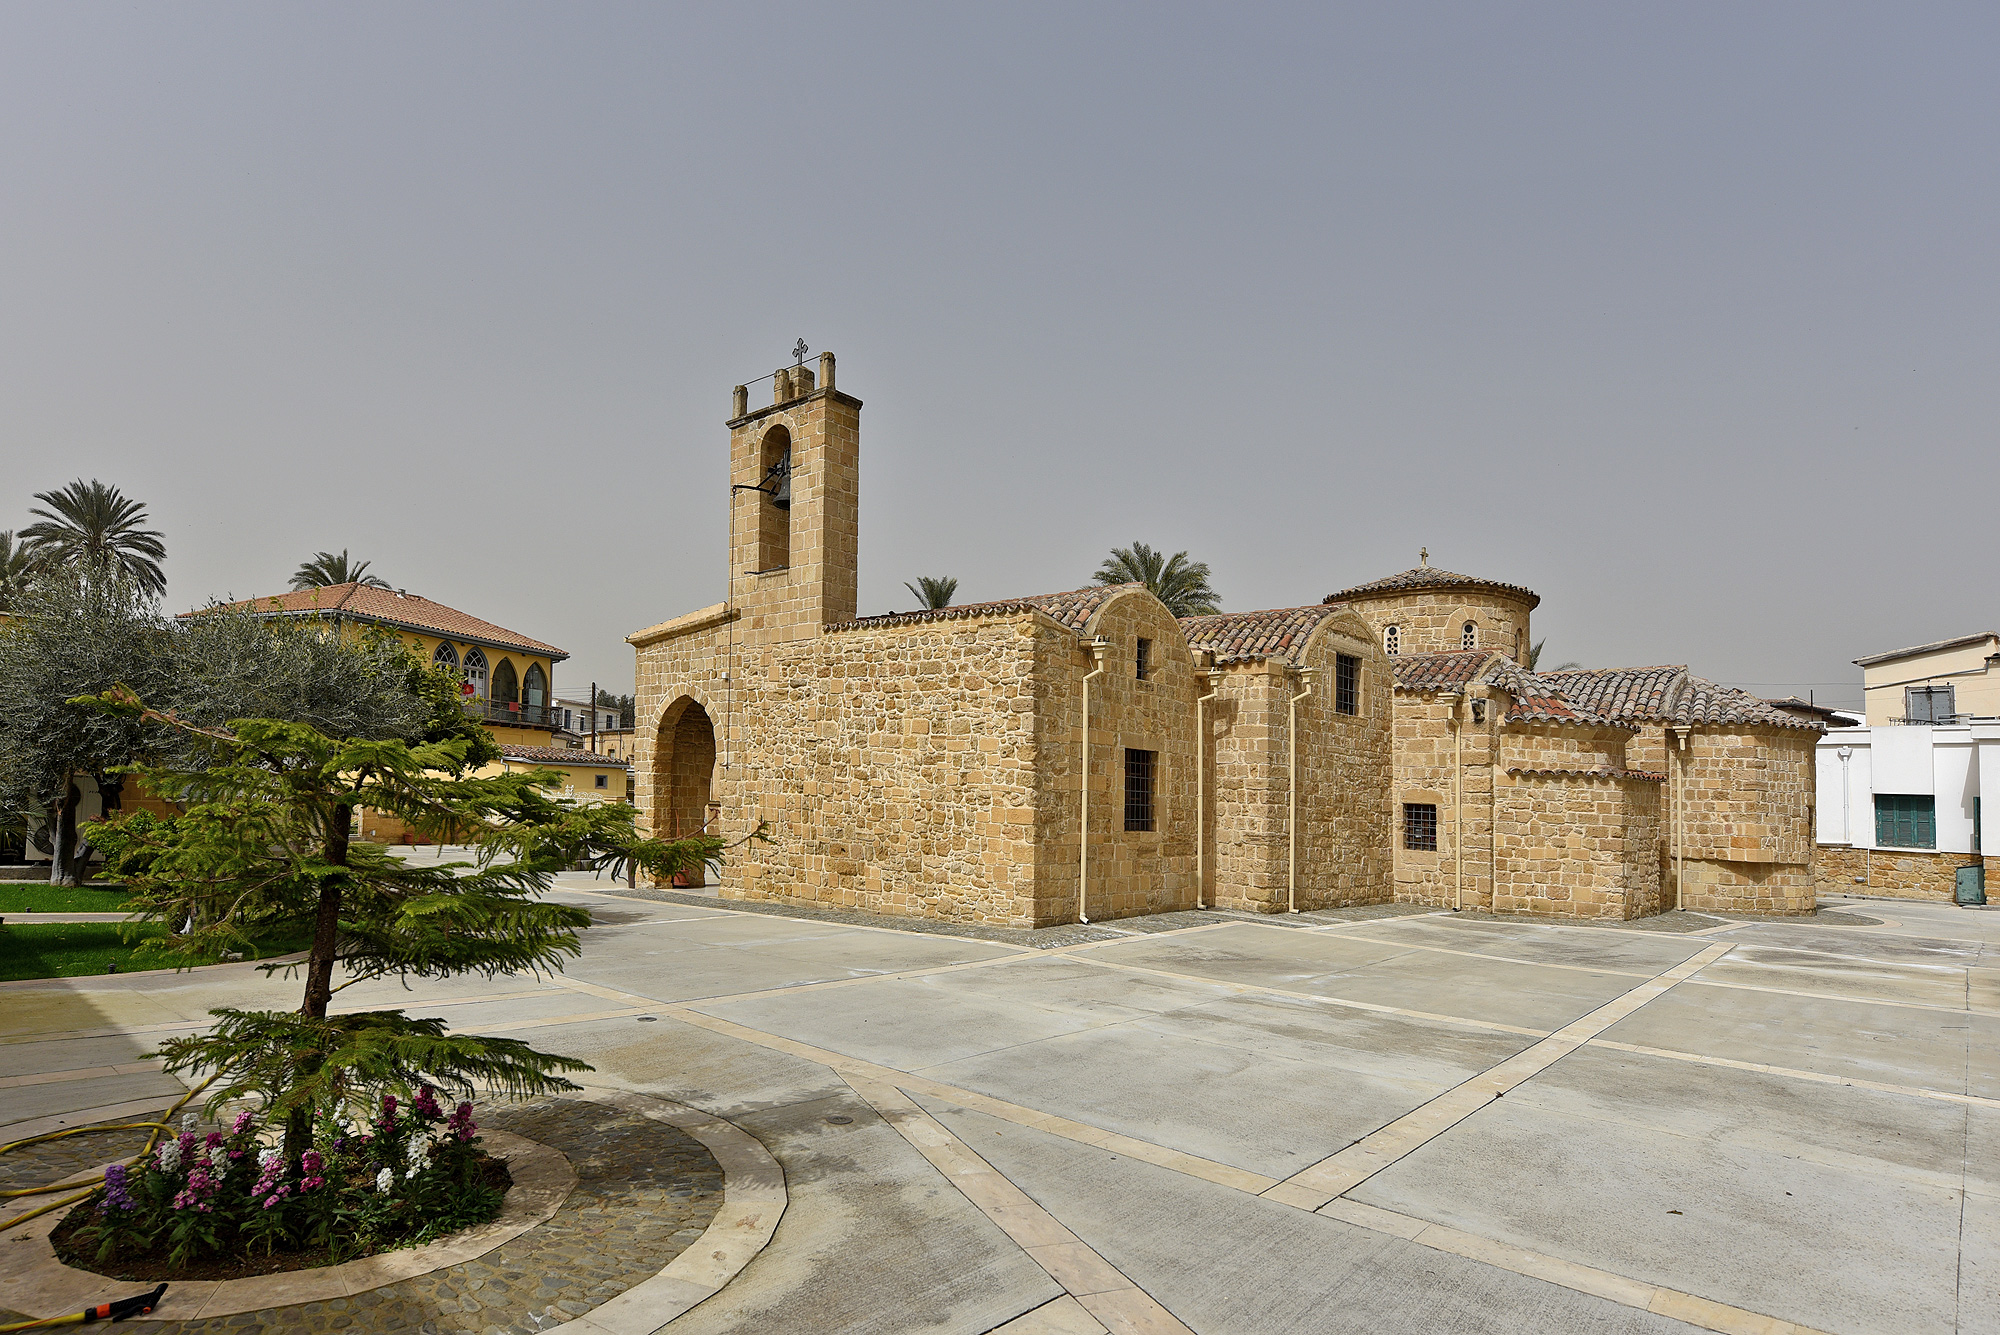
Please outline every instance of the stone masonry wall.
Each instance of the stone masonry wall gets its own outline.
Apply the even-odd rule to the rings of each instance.
[[[1374,627],[1378,645],[1385,627],[1393,623],[1401,628],[1401,655],[1456,651],[1462,648],[1462,623],[1471,619],[1479,628],[1479,648],[1495,650],[1522,661],[1530,643],[1529,603],[1492,590],[1476,589],[1444,589],[1364,596],[1350,603]]]
[[[1987,882],[1989,898],[2000,897],[2000,883],[1994,882],[1993,859],[1983,859],[1980,853],[1950,853],[1905,849],[1868,849],[1837,845],[1819,845],[1813,864],[1815,888],[1818,892],[1869,895],[1951,903],[1955,895],[1957,869],[1966,866],[1988,866]]]
[[[1299,827],[1297,903],[1300,910],[1385,902],[1392,894],[1391,808],[1388,799],[1392,766],[1392,680],[1387,661],[1360,619],[1326,626],[1306,648],[1306,665],[1318,669],[1312,695],[1299,703]],[[1289,904],[1289,699],[1299,691],[1299,677],[1280,661],[1252,661],[1228,667],[1210,710],[1211,900],[1218,906],[1265,912],[1284,911]],[[1357,714],[1341,715],[1333,709],[1336,659],[1342,652],[1362,659]]]
[[[1475,681],[1459,706],[1457,804],[1454,808],[1453,731],[1449,701],[1438,694],[1403,690],[1396,691],[1396,769],[1391,813],[1396,901],[1448,906],[1463,902],[1465,907],[1491,907],[1493,760],[1498,742],[1498,720],[1507,703],[1506,697]],[[1435,802],[1439,808],[1438,847],[1435,851],[1406,849],[1402,827],[1402,803]],[[1473,721],[1473,700],[1483,701],[1483,720]]]
[[[1033,681],[1037,811],[1033,873],[1036,926],[1077,920],[1080,858],[1078,763],[1082,748],[1082,677],[1092,666],[1082,642],[1094,635],[1107,640],[1103,673],[1091,682],[1090,813],[1090,866],[1087,913],[1092,921],[1191,907],[1195,904],[1195,668],[1180,626],[1152,595],[1136,591],[1117,595],[1100,608],[1082,637],[1044,620],[1035,636]],[[1129,748],[1155,752],[1155,823],[1151,832],[1125,830],[1125,753]],[[1148,679],[1136,676],[1136,640],[1143,636],[1152,642]]]
[[[1621,776],[1626,733],[1618,730],[1577,728],[1542,724],[1509,724],[1502,739],[1495,822],[1497,872],[1493,910],[1567,917],[1621,920],[1659,911],[1660,901],[1656,846],[1660,799],[1658,782]],[[1539,771],[1586,771],[1601,768],[1614,772],[1603,776]]]
[[[1815,906],[1818,875],[1813,866],[1814,745],[1818,735],[1803,730],[1775,728],[1747,731],[1694,727],[1685,748],[1669,747],[1666,816],[1662,823],[1661,856],[1672,901],[1673,810],[1676,786],[1684,809],[1680,817],[1683,881],[1677,898],[1684,909],[1777,914],[1809,913]]]

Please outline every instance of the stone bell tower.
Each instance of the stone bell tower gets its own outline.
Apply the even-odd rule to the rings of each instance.
[[[859,400],[836,390],[834,354],[822,351],[817,373],[802,364],[780,368],[773,376],[773,402],[752,411],[746,386],[735,387],[730,427],[731,483],[729,598],[746,639],[770,642],[814,637],[822,625],[854,619],[857,609]]]

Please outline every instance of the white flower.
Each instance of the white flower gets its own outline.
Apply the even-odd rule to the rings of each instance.
[[[268,1170],[276,1163],[280,1162],[284,1157],[282,1151],[276,1148],[266,1148],[260,1152],[258,1161],[260,1169]]]
[[[197,1114],[191,1111],[183,1114],[181,1126],[183,1134],[191,1134],[196,1131],[199,1124]]]
[[[158,1159],[160,1170],[170,1174],[178,1170],[181,1158],[181,1150],[177,1139],[168,1139],[159,1146]]]
[[[433,1143],[432,1138],[427,1135],[420,1134],[412,1137],[408,1145],[406,1155],[409,1166],[409,1174],[413,1176],[427,1166],[429,1151]]]
[[[385,1167],[380,1170],[374,1182],[378,1193],[387,1194],[396,1180],[396,1175],[392,1169]]]

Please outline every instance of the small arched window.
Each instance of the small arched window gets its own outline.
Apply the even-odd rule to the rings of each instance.
[[[440,642],[435,650],[433,658],[434,666],[455,671],[459,666],[459,660],[455,648],[448,642]]]
[[[1384,650],[1387,655],[1395,656],[1400,654],[1400,626],[1392,625],[1386,628],[1384,632]]]
[[[1467,650],[1475,650],[1479,647],[1478,642],[1478,632],[1476,623],[1469,621],[1462,626],[1462,649]]]
[[[482,698],[486,696],[488,664],[482,650],[475,646],[468,650],[463,661],[463,676],[465,681],[473,687],[472,695]]]
[[[518,677],[517,672],[510,659],[504,657],[492,672],[492,687],[491,696],[496,702],[513,703],[519,700]]]
[[[547,703],[547,694],[546,675],[539,663],[530,665],[523,678],[523,700],[530,708],[539,709]]]

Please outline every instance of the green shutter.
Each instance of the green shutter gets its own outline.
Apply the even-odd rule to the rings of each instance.
[[[1883,847],[1936,848],[1934,797],[1910,795],[1877,795],[1875,799],[1876,819],[1876,844]]]

